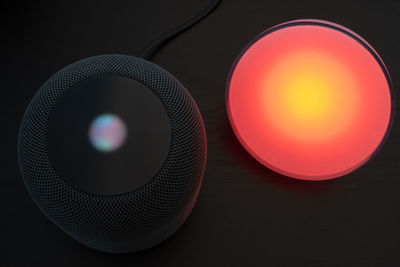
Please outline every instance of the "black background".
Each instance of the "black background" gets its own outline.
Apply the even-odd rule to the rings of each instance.
[[[82,58],[100,54],[115,53],[134,55],[154,38],[195,15],[208,4],[209,0],[190,1],[180,0],[150,0],[146,1],[91,1],[1,2],[0,55],[1,172],[0,191],[0,266],[69,266],[73,265],[114,266],[254,266],[400,266],[400,172],[398,152],[400,132],[397,116],[387,143],[374,159],[353,173],[339,179],[323,182],[304,182],[283,177],[266,169],[247,154],[233,135],[226,116],[224,101],[225,82],[231,64],[244,45],[259,33],[272,26],[288,20],[303,18],[325,19],[344,25],[363,36],[379,53],[390,71],[395,87],[400,83],[400,55],[399,51],[400,1],[298,1],[277,0],[273,1],[225,0],[214,13],[193,28],[170,42],[158,52],[153,61],[173,74],[188,88],[203,114],[208,137],[208,162],[204,182],[197,204],[188,220],[178,232],[165,242],[149,250],[135,254],[117,255],[103,253],[87,248],[73,240],[46,219],[28,196],[18,171],[16,149],[18,127],[25,108],[35,92],[50,76],[63,67]]]

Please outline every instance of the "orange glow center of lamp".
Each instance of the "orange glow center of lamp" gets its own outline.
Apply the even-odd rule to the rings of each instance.
[[[382,61],[370,45],[360,37],[342,26],[325,21],[313,20],[298,20],[276,26],[262,33],[245,48],[235,62],[228,80],[226,102],[229,119],[236,135],[247,151],[260,162],[274,171],[290,177],[307,180],[323,180],[342,176],[358,168],[374,155],[386,137],[392,120],[392,88],[389,75]]]

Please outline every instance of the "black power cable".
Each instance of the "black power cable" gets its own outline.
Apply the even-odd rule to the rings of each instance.
[[[221,0],[213,0],[210,4],[197,15],[186,22],[176,27],[170,31],[161,36],[157,39],[152,42],[139,53],[138,56],[145,59],[150,60],[152,57],[163,45],[176,36],[182,33],[192,27],[206,17],[220,4]]]

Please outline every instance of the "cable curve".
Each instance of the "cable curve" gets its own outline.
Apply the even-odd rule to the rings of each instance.
[[[164,45],[169,41],[178,35],[189,29],[198,23],[214,11],[216,7],[220,4],[221,0],[213,0],[210,4],[194,17],[182,24],[169,31],[150,43],[150,44],[143,49],[141,51],[138,55],[138,57],[148,60],[150,60],[155,53]]]

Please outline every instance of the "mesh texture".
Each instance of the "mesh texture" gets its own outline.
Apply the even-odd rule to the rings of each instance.
[[[84,59],[68,66],[53,75],[39,90],[31,101],[24,115],[20,128],[18,144],[18,154],[21,172],[26,186],[31,196],[42,211],[63,230],[82,242],[92,243],[98,241],[106,242],[111,241],[115,242],[132,240],[144,232],[151,232],[178,215],[189,201],[194,201],[193,196],[199,190],[204,172],[206,157],[206,139],[204,125],[199,110],[188,92],[173,76],[160,67],[143,59],[121,55],[104,55]],[[88,78],[115,75],[133,79],[148,87],[161,101],[170,120],[171,130],[171,143],[166,161],[156,176],[143,186],[125,194],[110,196],[95,195],[80,191],[67,183],[57,173],[48,158],[46,132],[48,119],[53,109],[69,89]]]

